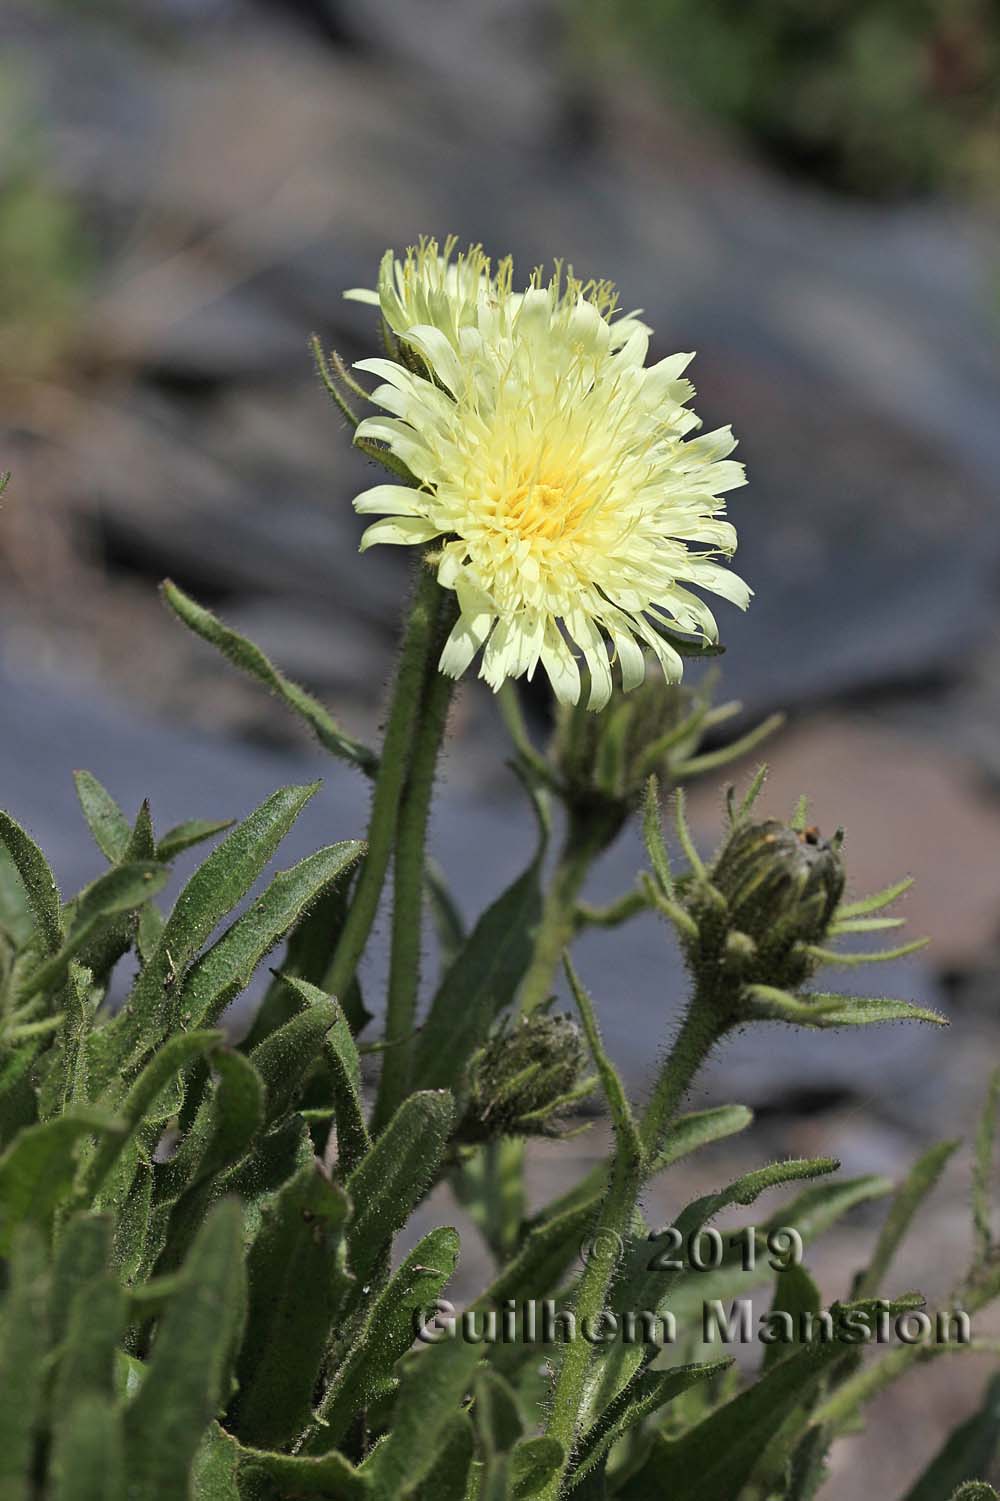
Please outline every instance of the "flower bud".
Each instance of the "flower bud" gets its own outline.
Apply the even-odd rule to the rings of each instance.
[[[815,943],[824,937],[844,889],[845,873],[839,853],[840,839],[828,843],[814,827],[799,831],[772,819],[760,823],[737,826],[719,855],[712,873],[712,883],[726,900],[732,925],[759,944],[768,942],[779,927],[783,938]]]
[[[535,1012],[501,1029],[474,1055],[470,1063],[466,1106],[456,1133],[459,1140],[470,1145],[504,1135],[530,1135],[559,1136],[562,1116],[593,1089],[593,1079],[583,1077],[587,1056],[578,1026],[566,1015],[549,1016]]]
[[[626,694],[617,687],[608,706],[601,714],[582,714],[558,705],[551,753],[565,802],[580,821],[601,823],[607,830],[606,844],[616,836],[640,796],[650,773],[657,773],[664,788],[673,785],[675,768],[698,748],[707,701],[689,688],[664,682],[661,675],[651,672],[640,686]]]
[[[811,948],[826,937],[844,889],[845,873],[840,853],[841,835],[825,841],[814,827],[801,830],[772,819],[761,822],[738,821],[707,874],[707,879],[691,884],[685,904],[697,927],[697,936],[687,944],[688,959],[701,984],[735,1000],[733,985],[760,985],[795,990],[819,967]]]

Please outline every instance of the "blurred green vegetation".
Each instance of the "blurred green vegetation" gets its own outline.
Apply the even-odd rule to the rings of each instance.
[[[773,162],[840,191],[871,198],[891,199],[950,189],[985,191],[994,197],[1000,189],[1000,0],[613,0],[570,0],[578,40],[590,59],[607,58],[610,49],[636,59],[672,96],[706,109],[741,131]]]
[[[10,69],[0,69],[0,338],[0,364],[21,374],[35,373],[53,362],[73,331],[91,278],[92,258],[82,213],[70,194],[47,176],[48,154],[45,147],[44,122],[39,105]]]

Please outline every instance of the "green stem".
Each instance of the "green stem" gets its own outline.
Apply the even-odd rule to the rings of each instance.
[[[590,1241],[590,1250],[573,1305],[577,1337],[569,1339],[562,1348],[547,1434],[561,1445],[563,1456],[558,1469],[540,1493],[540,1501],[556,1501],[561,1494],[585,1404],[585,1394],[593,1357],[590,1331],[596,1331],[607,1306],[609,1290],[628,1236],[643,1175],[643,1153],[640,1138],[618,1075],[608,1059],[601,1040],[591,1000],[578,981],[567,958],[567,972],[580,1010],[581,1020],[605,1090],[614,1123],[615,1145],[608,1190]]]
[[[541,918],[535,940],[532,958],[521,987],[520,1006],[523,1013],[529,1013],[545,1002],[552,993],[555,974],[577,928],[577,901],[591,865],[608,843],[607,831],[603,823],[571,817],[565,842],[544,899]]]
[[[426,833],[438,756],[443,739],[454,683],[437,669],[436,653],[431,652],[412,751],[409,778],[400,804],[394,861],[394,898],[383,1066],[372,1125],[373,1132],[383,1129],[407,1094],[411,1068],[420,973]],[[438,636],[451,627],[454,612],[449,609]]]
[[[681,1028],[659,1075],[640,1127],[640,1133],[644,1149],[648,1157],[656,1153],[694,1078],[721,1034],[717,1010],[696,992],[685,1015]]]
[[[440,589],[433,572],[422,563],[404,639],[374,790],[368,830],[368,847],[351,906],[324,980],[324,989],[336,996],[344,995],[354,977],[376,916],[395,837],[398,810],[403,786],[409,768],[411,743],[438,606]]]

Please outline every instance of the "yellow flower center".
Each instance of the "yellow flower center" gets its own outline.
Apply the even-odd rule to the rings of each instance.
[[[498,519],[523,540],[553,542],[565,540],[576,532],[590,509],[590,499],[578,482],[567,483],[560,480],[527,479],[498,499]]]

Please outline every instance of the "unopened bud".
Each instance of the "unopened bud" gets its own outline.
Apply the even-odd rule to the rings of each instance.
[[[591,1091],[594,1081],[583,1078],[587,1055],[579,1029],[569,1017],[531,1014],[498,1031],[473,1057],[469,1071],[467,1103],[457,1131],[458,1140],[471,1144],[504,1135],[559,1135],[563,1115]]]

